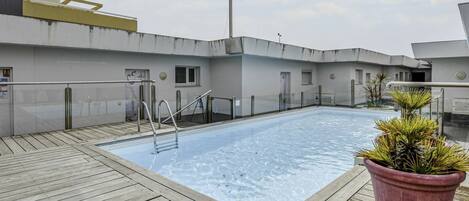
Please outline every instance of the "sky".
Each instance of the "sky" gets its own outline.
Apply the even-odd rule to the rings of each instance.
[[[464,39],[465,37],[457,4],[466,1],[456,0],[234,0],[234,36],[247,36],[278,41],[277,32],[282,34],[281,42],[285,43],[323,50],[350,48],[364,48],[388,54],[413,56],[411,43],[418,42]],[[205,40],[216,40],[228,37],[228,0],[93,0],[104,4],[104,11],[138,17],[138,31],[141,32],[173,36]]]

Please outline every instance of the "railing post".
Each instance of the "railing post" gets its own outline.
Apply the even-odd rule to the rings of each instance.
[[[251,96],[251,116],[254,116],[255,114],[255,96]]]
[[[144,100],[144,86],[142,83],[139,87],[139,103],[143,102]],[[144,113],[143,110],[144,112],[143,104],[139,104],[139,109],[138,114],[140,118],[141,119],[145,119]]]
[[[72,89],[71,89],[68,84],[67,87],[65,89],[65,126],[65,130],[69,130],[72,129]]]
[[[300,107],[303,108],[304,106],[304,92],[301,92],[300,99],[301,99],[300,102]]]
[[[209,94],[207,97],[206,113],[207,119],[207,123],[212,123],[212,119],[213,121],[212,116],[213,118],[212,113],[212,103],[213,99]]]
[[[230,109],[231,119],[232,120],[236,118],[235,107],[236,97],[232,97],[230,101],[231,105]]]
[[[319,85],[318,88],[318,96],[319,100],[318,101],[318,105],[321,106],[322,104],[322,85]]]
[[[279,96],[279,112],[282,111],[282,101],[283,103],[282,98],[282,93],[280,93]]]
[[[441,126],[441,134],[444,135],[444,127],[445,111],[445,92],[444,88],[441,88],[442,104],[442,111]]]
[[[156,111],[155,113],[156,109],[156,86],[153,84],[151,84],[151,108],[152,120],[155,121],[156,121]]]
[[[178,112],[180,111],[182,106],[181,103],[181,92],[182,91],[178,90],[176,92],[176,112]],[[182,117],[181,113],[178,113],[176,116],[176,120],[181,120],[182,118]]]
[[[355,107],[355,81],[353,78],[351,81],[351,107]]]

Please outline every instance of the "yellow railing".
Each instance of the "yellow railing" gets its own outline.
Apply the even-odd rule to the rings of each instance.
[[[23,0],[23,15],[29,17],[51,20],[53,20],[74,23],[88,25],[99,26],[109,28],[118,29],[135,32],[137,31],[137,18],[122,15],[99,11],[98,10],[102,8],[102,4],[92,2],[84,0],[66,0],[61,3],[56,3],[51,1],[39,0]],[[66,5],[73,1],[94,6],[92,9],[86,9],[74,6]]]

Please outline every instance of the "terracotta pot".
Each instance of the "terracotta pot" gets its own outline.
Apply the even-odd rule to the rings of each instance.
[[[453,201],[456,189],[459,187],[460,183],[464,181],[466,174],[463,172],[459,172],[446,175],[426,175],[402,172],[384,167],[375,163],[370,160],[366,159],[365,164],[371,176],[375,198],[376,201]]]

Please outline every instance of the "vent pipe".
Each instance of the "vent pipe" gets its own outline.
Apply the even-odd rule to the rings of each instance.
[[[229,38],[233,38],[233,0],[229,0]]]

